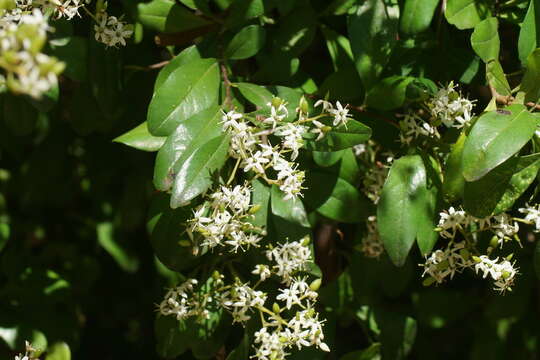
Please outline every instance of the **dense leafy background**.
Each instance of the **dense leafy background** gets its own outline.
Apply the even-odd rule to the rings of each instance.
[[[525,240],[523,250],[515,246],[521,274],[513,292],[502,297],[468,273],[441,287],[423,287],[420,278],[422,257],[416,247],[406,256],[416,237],[424,254],[434,246],[428,223],[408,228],[419,206],[431,206],[422,156],[399,152],[395,111],[419,99],[438,84],[457,81],[475,101],[478,113],[492,100],[488,83],[503,97],[523,78],[523,66],[527,67],[522,87],[526,101],[539,101],[538,1],[447,0],[444,13],[438,0],[331,0],[193,0],[128,0],[110,3],[111,12],[123,13],[137,26],[133,42],[123,49],[106,48],[93,41],[88,17],[75,22],[56,21],[49,51],[68,64],[58,89],[39,101],[3,92],[0,96],[0,333],[0,357],[8,358],[21,349],[26,338],[53,354],[67,342],[75,359],[157,358],[156,351],[164,358],[226,358],[207,344],[223,344],[229,359],[243,359],[247,342],[240,327],[212,333],[197,328],[194,335],[169,330],[179,325],[170,319],[158,321],[154,332],[155,307],[165,288],[182,276],[171,271],[190,267],[196,261],[174,240],[179,234],[175,225],[188,216],[183,209],[169,210],[189,201],[207,187],[212,167],[221,167],[220,153],[228,140],[215,131],[217,108],[226,96],[217,59],[225,61],[230,70],[234,105],[240,109],[266,103],[274,93],[288,100],[293,112],[301,92],[350,103],[356,108],[355,119],[371,127],[373,140],[403,156],[389,176],[394,187],[383,192],[379,214],[389,210],[396,221],[385,228],[389,237],[401,237],[387,251],[397,269],[386,255],[376,261],[355,250],[364,231],[366,216],[375,210],[357,189],[365,169],[359,168],[353,155],[346,140],[365,142],[366,128],[351,122],[348,137],[335,134],[301,162],[308,168],[320,167],[308,174],[307,185],[314,190],[304,200],[312,230],[303,209],[279,208],[278,191],[259,188],[261,203],[270,204],[269,218],[256,221],[272,223],[276,237],[284,228],[300,236],[311,231],[316,235],[337,227],[343,236],[333,235],[330,248],[317,254],[326,281],[321,293],[331,359],[396,359],[533,359],[538,357],[538,285],[533,266],[533,244]],[[474,139],[454,144],[469,159],[465,168],[449,172],[473,182],[497,168],[531,140],[537,120],[519,115],[522,105],[513,105],[513,132],[484,115],[470,133]],[[472,213],[491,213],[502,202],[480,204],[482,185],[464,189],[464,206]],[[526,186],[514,183],[513,202],[535,179],[539,163],[523,157],[510,166],[535,169]],[[442,190],[447,200],[462,197],[463,178],[452,179],[450,174]],[[210,120],[190,138],[183,137],[182,126],[194,126],[201,109]],[[187,158],[215,165],[201,174],[191,172]],[[292,355],[293,359],[323,359],[327,354],[307,351]],[[425,180],[413,185],[403,179],[410,166]],[[196,41],[196,45],[159,70],[149,66],[171,58]],[[397,208],[395,202],[402,193],[418,192],[413,204],[404,199]],[[175,158],[172,149],[181,145],[195,152]],[[147,120],[151,138],[145,126],[111,141]],[[185,336],[195,336],[191,351],[186,351]],[[160,149],[157,155],[129,149],[120,142],[149,152]],[[169,172],[186,176],[173,184]],[[457,135],[449,130],[447,144],[455,143]],[[290,219],[297,223],[292,230],[284,226]],[[496,140],[481,138],[486,133],[496,136]],[[479,148],[489,154],[477,159]],[[161,192],[172,188],[172,198]]]

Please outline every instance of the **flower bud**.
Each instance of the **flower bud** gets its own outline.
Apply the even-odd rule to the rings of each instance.
[[[309,109],[309,105],[307,101],[304,96],[302,96],[299,102],[299,106],[298,107],[302,113],[308,113]]]
[[[482,261],[479,257],[475,256],[472,256],[472,259],[477,263],[481,263]]]
[[[284,103],[284,102],[281,98],[277,97],[273,97],[273,98],[271,102],[271,106],[277,109],[278,107]]]
[[[426,287],[431,285],[436,281],[433,277],[429,277],[427,278],[422,282],[423,286],[427,286]]]
[[[318,291],[321,285],[322,281],[319,277],[318,279],[316,279],[312,282],[311,282],[310,286],[309,286],[312,291]]]
[[[493,248],[496,248],[499,242],[499,237],[495,235],[491,238],[489,246]]]
[[[280,306],[275,302],[274,301],[272,308],[273,312],[277,314],[279,314],[281,311]]]
[[[249,214],[254,214],[260,210],[261,206],[260,204],[255,204],[257,205],[252,206],[249,211]]]
[[[183,239],[179,241],[178,244],[183,247],[189,247],[191,246],[191,242],[188,240]]]

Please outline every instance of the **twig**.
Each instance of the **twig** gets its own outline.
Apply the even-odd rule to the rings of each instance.
[[[231,86],[231,83],[228,77],[228,72],[226,66],[224,62],[220,62],[220,66],[221,74],[224,84],[225,88],[225,99],[224,104],[227,109],[231,110],[232,108]]]
[[[143,71],[149,71],[162,68],[168,64],[169,64],[170,60],[166,60],[155,64],[153,64],[146,66],[130,65],[126,65],[125,68],[128,69]]]
[[[509,105],[516,99],[510,95],[503,95],[499,94],[495,88],[491,85],[489,85],[490,90],[493,98],[494,97],[495,97],[496,103],[504,105]]]

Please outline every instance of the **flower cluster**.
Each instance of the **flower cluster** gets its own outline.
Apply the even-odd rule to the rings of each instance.
[[[52,12],[56,18],[64,18],[70,20],[76,16],[80,17],[79,10],[82,7],[86,4],[90,3],[91,0],[62,0],[64,1],[56,0],[33,0],[33,5],[41,7],[44,13]]]
[[[511,290],[517,270],[507,259],[498,259],[490,260],[489,255],[498,244],[502,247],[503,243],[515,237],[519,229],[518,223],[505,213],[480,219],[470,215],[464,211],[451,208],[440,213],[440,219],[437,229],[442,237],[451,240],[444,250],[436,250],[427,257],[425,263],[420,265],[424,267],[423,276],[429,275],[426,284],[434,282],[441,283],[449,276],[451,280],[456,272],[460,272],[466,268],[474,269],[477,274],[481,270],[485,279],[489,274],[494,282],[494,289],[503,292],[507,290]],[[472,256],[470,252],[477,252],[475,244],[477,239],[472,234],[481,231],[491,231],[493,235],[492,241],[487,249],[488,255]],[[462,234],[466,241],[457,240],[457,234]]]
[[[365,195],[376,205],[378,203],[383,186],[394,158],[393,154],[389,152],[382,152],[379,147],[369,142],[363,147],[361,152],[357,155],[368,168],[363,179],[363,185],[362,189]]]
[[[441,88],[433,97],[429,99],[425,105],[428,111],[427,113],[424,108],[416,109],[411,109],[405,114],[399,122],[400,134],[400,143],[407,145],[417,139],[427,139],[438,140],[441,136],[437,127],[442,124],[449,128],[461,128],[468,124],[472,118],[473,102],[464,97],[456,90],[456,87],[452,82],[446,87]]]
[[[104,44],[109,47],[126,46],[126,39],[129,39],[133,35],[133,27],[122,20],[122,17],[118,18],[114,16],[109,16],[104,9],[97,14],[96,19],[97,23],[94,26],[95,36],[95,40]]]
[[[511,286],[513,286],[514,280],[517,273],[517,270],[509,260],[496,258],[492,261],[487,255],[482,255],[481,257],[472,257],[476,263],[474,267],[476,273],[481,272],[483,273],[483,279],[490,275],[494,282],[494,290],[502,292],[507,290],[511,291]]]
[[[447,127],[461,128],[470,122],[472,116],[473,102],[468,99],[463,97],[456,89],[456,85],[451,82],[447,87],[439,89],[439,90],[428,104],[432,115],[443,123]]]
[[[497,238],[498,244],[502,246],[503,242],[512,238],[519,230],[519,226],[517,222],[512,220],[508,214],[504,213],[480,219],[465,213],[463,210],[455,210],[452,206],[448,209],[440,213],[440,217],[437,229],[443,238],[454,239],[458,232],[459,231],[466,231],[471,226],[475,226],[477,231],[482,231],[491,230]]]
[[[270,264],[258,264],[252,272],[261,278],[255,285],[236,279],[231,285],[225,285],[221,274],[213,274],[211,287],[196,289],[197,281],[191,278],[174,289],[169,290],[159,307],[160,314],[164,316],[174,315],[180,321],[191,317],[208,318],[209,307],[216,306],[231,312],[234,322],[244,324],[252,318],[254,312],[259,314],[261,321],[261,328],[254,334],[255,358],[262,360],[283,360],[288,354],[288,349],[295,347],[299,349],[309,346],[315,346],[324,351],[330,351],[324,342],[323,323],[314,307],[318,296],[316,291],[320,285],[320,279],[308,284],[306,278],[297,275],[307,269],[307,264],[313,261],[309,245],[309,238],[300,241],[287,242],[267,249],[266,254]],[[283,287],[279,288],[272,307],[268,308],[265,304],[269,303],[268,294],[256,289],[260,284],[273,276],[278,276]]]
[[[525,214],[524,222],[531,224],[535,226],[535,232],[540,232],[540,204],[537,204],[533,206],[526,205],[526,207],[524,208],[519,208],[518,211]]]
[[[236,252],[240,249],[248,248],[251,246],[257,246],[262,236],[266,233],[260,228],[256,227],[247,221],[251,216],[250,212],[254,207],[250,205],[251,189],[248,185],[238,185],[234,187],[222,186],[215,192],[207,196],[207,201],[197,207],[194,211],[194,217],[188,221],[187,231],[192,240],[197,233],[202,238],[201,245],[211,248],[228,245],[231,251]]]
[[[276,97],[268,105],[270,115],[259,119],[232,110],[222,115],[223,130],[231,135],[231,139],[229,151],[230,156],[238,160],[245,173],[251,171],[270,184],[276,184],[285,194],[285,199],[291,199],[302,195],[302,186],[305,176],[304,171],[298,169],[298,163],[294,162],[298,156],[300,150],[305,144],[305,137],[308,132],[317,134],[317,141],[323,138],[333,128],[317,120],[324,117],[331,118],[334,126],[345,126],[350,116],[347,109],[338,102],[335,109],[332,104],[326,101],[320,100],[314,105],[323,107],[323,113],[310,119],[305,105],[298,108],[299,118],[296,122],[285,122],[289,115],[286,102]],[[280,145],[272,146],[270,136],[274,136],[280,141]],[[301,100],[301,105],[305,104],[305,100]],[[311,129],[307,124],[311,124]],[[275,172],[275,176],[270,175]]]
[[[37,355],[36,357],[35,353],[38,351],[27,341],[25,341],[25,354],[20,354],[15,356],[15,360],[39,360]]]
[[[46,41],[49,28],[47,21],[40,9],[36,8],[26,11],[31,7],[26,6],[14,9],[3,13],[0,23],[0,67],[6,71],[6,84],[13,92],[25,94],[37,98],[57,84],[57,76],[64,70],[64,64],[55,58],[42,53]]]

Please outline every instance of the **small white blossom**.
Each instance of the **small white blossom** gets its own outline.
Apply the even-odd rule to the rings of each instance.
[[[461,96],[459,92],[455,90],[456,86],[452,82],[446,87],[440,89],[432,99],[428,105],[430,107],[432,115],[437,118],[447,127],[461,128],[470,122],[472,116],[473,102]]]
[[[270,268],[266,265],[261,264],[257,264],[252,272],[252,274],[261,276],[260,277],[260,280],[263,281],[270,277],[271,276],[271,272]]]
[[[519,208],[519,212],[526,214],[524,220],[532,224],[534,224],[535,228],[535,232],[540,232],[540,204],[536,204],[535,206],[528,206],[528,205],[524,208]]]
[[[328,112],[334,116],[333,125],[335,126],[342,125],[346,125],[346,124],[350,118],[349,111],[346,106],[344,108],[338,100],[336,103],[336,108],[328,109]]]
[[[98,23],[94,27],[96,41],[100,42],[108,46],[113,47],[119,45],[126,46],[126,39],[130,38],[133,33],[132,26],[127,24],[114,16],[110,16],[104,11],[96,16]]]

